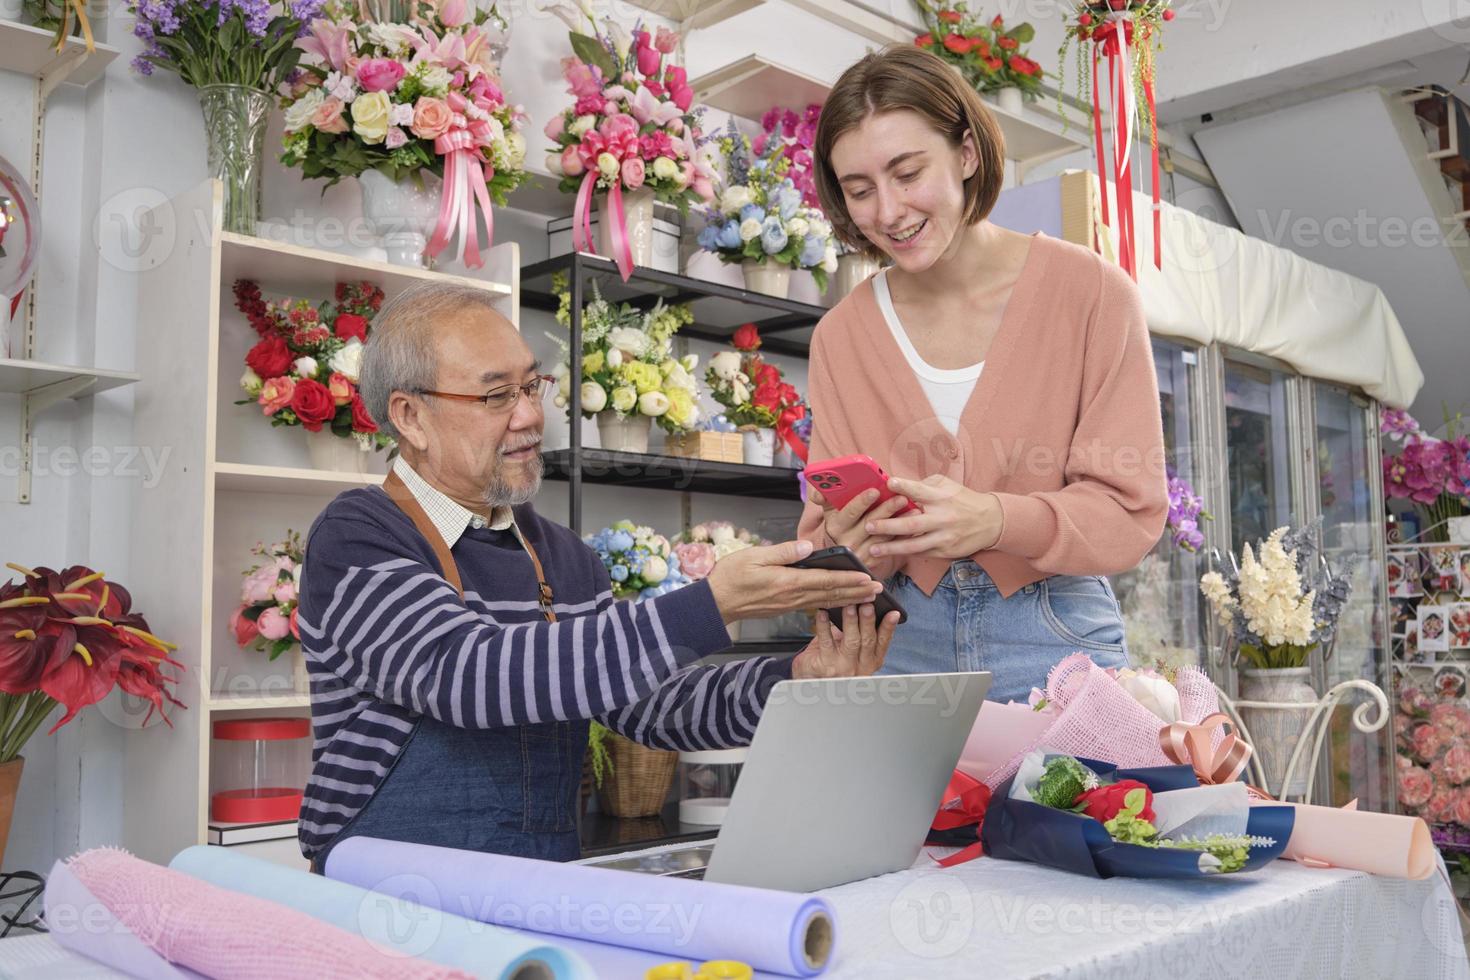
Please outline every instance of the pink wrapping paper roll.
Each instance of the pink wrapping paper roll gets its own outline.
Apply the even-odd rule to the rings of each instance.
[[[1419,817],[1301,804],[1288,804],[1295,808],[1295,820],[1291,837],[1283,857],[1310,865],[1327,865],[1389,877],[1419,880],[1432,874],[1436,866],[1436,853],[1427,824]],[[1255,805],[1283,805],[1270,801],[1258,801]]]

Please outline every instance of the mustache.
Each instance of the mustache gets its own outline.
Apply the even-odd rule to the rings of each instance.
[[[538,438],[523,441],[516,445],[510,446],[502,446],[499,451],[499,455],[504,455],[540,445],[542,440]]]

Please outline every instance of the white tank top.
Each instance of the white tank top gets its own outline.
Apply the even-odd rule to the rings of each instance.
[[[872,280],[876,300],[885,321],[906,360],[926,394],[936,417],[952,435],[957,434],[963,411],[969,400],[984,366],[984,361],[959,369],[939,369],[922,360],[897,317],[886,280],[886,269],[877,273]]]

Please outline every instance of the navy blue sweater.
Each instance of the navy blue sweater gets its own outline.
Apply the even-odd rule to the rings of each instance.
[[[515,508],[516,525],[538,553],[554,593],[555,624],[542,617],[532,562],[510,530],[467,529],[452,549],[465,593],[463,602],[440,573],[430,545],[384,491],[375,487],[343,492],[318,517],[307,536],[298,621],[312,687],[313,767],[298,824],[302,852],[312,858],[363,807],[386,775],[420,715],[459,727],[481,729],[560,720],[594,719],[643,744],[680,751],[748,745],[771,687],[791,673],[791,661],[759,658],[718,667],[689,664],[730,644],[708,584],[701,582],[645,602],[614,601],[607,572],[594,552],[567,528],[540,518],[530,505]]]

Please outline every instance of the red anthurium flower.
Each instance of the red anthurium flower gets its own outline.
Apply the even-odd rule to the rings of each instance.
[[[172,727],[172,723],[164,711],[163,700],[181,708],[187,707],[170,694],[164,685],[177,683],[177,677],[164,674],[160,668],[163,663],[183,667],[146,641],[127,632],[120,636],[122,646],[116,685],[126,693],[150,702],[150,709],[143,722],[146,726],[154,710],[158,711],[166,724]]]
[[[38,605],[0,610],[0,692],[23,696],[37,690],[46,669],[51,663],[60,661],[75,644],[75,630],[67,625],[48,620]]]
[[[94,651],[77,642],[60,661],[49,664],[40,682],[40,689],[64,706],[67,712],[46,734],[51,734],[71,720],[81,709],[99,701],[109,693],[117,682],[121,658],[120,643],[114,642],[102,644],[101,649]]]
[[[46,590],[53,603],[50,614],[57,617],[63,613],[69,616],[94,616],[109,620],[114,620],[127,615],[131,605],[131,597],[125,589],[106,581],[103,574],[81,565],[68,567],[59,573],[47,571]]]
[[[736,330],[732,339],[733,346],[738,350],[749,351],[758,349],[761,343],[758,328],[752,323],[746,323]]]

